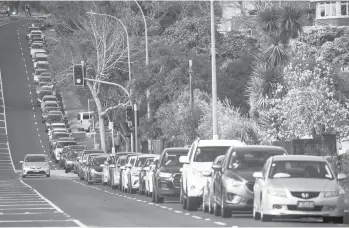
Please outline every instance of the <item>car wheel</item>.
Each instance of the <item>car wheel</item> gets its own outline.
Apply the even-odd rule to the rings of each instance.
[[[232,217],[232,210],[226,207],[225,202],[225,195],[223,192],[221,198],[222,199],[221,202],[221,216],[224,218],[228,218]]]
[[[22,178],[26,178],[26,175],[22,175]]]
[[[84,180],[84,178],[80,173],[79,178],[80,176],[80,180]]]
[[[203,212],[205,213],[209,212],[209,208],[207,204],[206,206],[206,195],[204,192],[203,197],[202,202],[203,200],[202,204]]]
[[[214,213],[213,206],[211,201],[211,197],[209,194],[209,201],[208,205],[209,209],[209,213],[212,214]]]
[[[153,190],[152,195],[152,202],[155,203],[155,192]]]
[[[184,197],[185,192],[184,194],[183,190],[181,190],[181,195],[182,209],[185,210],[187,209],[187,201],[186,197]]]
[[[128,185],[127,193],[128,192],[130,194],[132,194],[132,186],[129,180]]]
[[[45,175],[47,176],[45,177],[50,177],[50,173]]]
[[[193,197],[188,197],[188,195],[186,200],[187,206],[187,210],[190,211],[197,211],[198,209],[198,204],[197,200],[198,201],[197,199]]]
[[[220,206],[216,201],[217,200],[214,200],[213,211],[214,211],[214,215],[216,216],[220,216],[221,213]]]
[[[259,212],[258,213],[255,207],[253,209],[253,219],[256,220],[260,220],[261,218],[260,219],[261,216]]]
[[[148,192],[149,191],[145,190],[145,196],[148,197],[149,195],[148,196]]]
[[[164,197],[160,197],[158,194],[157,189],[155,192],[154,190],[155,202],[156,203],[164,203]]]
[[[68,173],[69,172],[68,169],[65,169],[65,173]]]
[[[323,223],[329,223],[333,222],[335,224],[343,224],[343,219],[344,221],[343,217],[323,217]]]
[[[260,209],[261,213],[260,211],[261,221],[264,222],[268,222],[272,221],[272,216],[267,214],[264,214],[262,209],[263,207],[263,199],[261,199],[260,205]]]

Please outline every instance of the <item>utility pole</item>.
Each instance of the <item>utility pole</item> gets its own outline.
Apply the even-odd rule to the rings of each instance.
[[[211,8],[211,53],[212,59],[211,57],[212,69],[212,121],[213,135],[213,139],[216,140],[218,139],[218,129],[217,108],[217,92],[216,65],[216,61],[215,32],[215,25],[214,4],[214,0],[211,0],[210,4]]]
[[[191,113],[192,111],[191,115],[193,119],[194,102],[194,96],[193,85],[192,70],[192,60],[189,60],[189,73],[190,89],[190,103]]]
[[[134,104],[134,124],[135,124],[134,128],[135,134],[134,132],[135,136],[135,152],[138,152],[138,128],[137,124],[138,126],[137,113],[137,104]]]

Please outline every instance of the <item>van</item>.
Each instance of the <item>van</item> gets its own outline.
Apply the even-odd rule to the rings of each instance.
[[[77,117],[78,123],[78,130],[80,131],[84,131],[89,132],[91,130],[92,124],[92,120],[94,113],[93,111],[89,112],[79,112]]]

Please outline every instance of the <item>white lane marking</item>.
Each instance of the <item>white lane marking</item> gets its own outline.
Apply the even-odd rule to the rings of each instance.
[[[19,200],[21,202],[32,203],[37,203],[35,202],[40,203],[38,202],[43,203],[46,201],[34,200]],[[1,200],[0,203],[17,203],[19,202],[15,202],[18,201],[18,200]]]
[[[42,207],[40,208],[35,207],[31,208],[25,208],[25,210],[55,210],[55,208],[49,207]],[[18,210],[18,208],[9,208],[3,209],[5,208],[0,208],[1,211],[8,210]],[[0,221],[1,223],[1,219]]]
[[[164,206],[160,206],[161,208],[166,209],[168,207]]]
[[[210,221],[210,218],[206,218],[205,221]]]
[[[224,226],[228,224],[221,222],[214,222],[214,224],[219,225],[221,225]]]
[[[87,228],[87,226],[83,224],[83,223],[78,220],[74,220],[76,219],[70,221],[77,223],[76,224],[80,227]]]
[[[3,220],[1,221],[0,222],[1,223],[17,223],[15,222],[22,223],[27,223],[42,222],[71,222],[69,221],[74,222],[74,220]]]
[[[54,208],[59,212],[62,213],[64,213],[59,207],[54,204],[49,200],[43,196],[36,190],[32,188],[32,187],[21,180],[20,180],[23,184],[34,190],[38,196],[39,196]]]
[[[150,202],[147,204],[151,205],[155,204]]]
[[[185,215],[189,216],[191,214],[189,213],[185,213]]]
[[[142,202],[142,200],[138,199],[137,202]]]
[[[184,212],[176,210],[176,211],[173,212],[180,214]]]
[[[196,216],[192,216],[192,218],[198,219],[202,219],[202,217]]]
[[[7,136],[8,134],[7,128],[6,113],[6,106],[4,96],[3,90],[4,86],[3,88],[2,78],[1,69],[0,70],[0,84],[2,89],[1,90],[1,94],[3,102],[4,109],[3,110],[4,120],[5,128],[5,132]],[[14,171],[15,171],[15,167],[13,161],[10,149],[9,143],[7,140],[7,146],[8,152],[10,157],[13,170]]]
[[[172,211],[174,209],[171,208],[169,208],[167,209]]]
[[[0,205],[0,207],[12,207],[27,206],[45,206],[49,204],[44,203],[46,204],[21,204],[13,205],[15,204],[9,205]]]

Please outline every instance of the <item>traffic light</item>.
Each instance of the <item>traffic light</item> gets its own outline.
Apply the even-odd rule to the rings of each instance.
[[[133,107],[131,106],[127,106],[126,109],[126,121],[129,122],[133,123],[134,115]]]
[[[84,72],[83,67],[80,63],[79,65],[74,65],[73,69],[74,81],[74,85],[77,86],[83,86],[85,85],[84,80]]]

